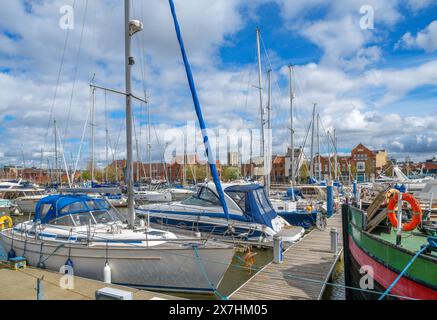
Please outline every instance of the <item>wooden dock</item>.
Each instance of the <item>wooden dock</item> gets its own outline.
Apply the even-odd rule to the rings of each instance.
[[[36,287],[37,279],[44,277],[43,286],[44,300],[95,300],[95,292],[103,288],[108,287],[114,288],[125,291],[132,292],[134,300],[175,300],[182,299],[176,297],[147,291],[139,290],[133,288],[114,285],[109,285],[102,282],[78,277],[74,277],[74,288],[70,290],[64,290],[59,286],[62,275],[58,273],[39,269],[31,268],[15,271],[0,266],[0,300],[36,300],[37,296]]]
[[[316,229],[307,234],[301,241],[289,247],[284,253],[284,264],[279,264],[271,263],[266,266],[247,282],[232,294],[230,298],[233,300],[319,300],[322,298],[326,285],[335,269],[336,264],[342,253],[342,229],[341,214],[337,213],[330,218],[327,223],[327,228],[323,231]],[[331,228],[336,228],[339,235],[339,253],[335,254],[331,252],[330,234]]]

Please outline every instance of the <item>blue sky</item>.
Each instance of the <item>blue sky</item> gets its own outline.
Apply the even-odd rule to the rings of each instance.
[[[264,84],[270,59],[273,71],[273,137],[274,153],[285,153],[289,138],[288,83],[287,65],[295,65],[296,121],[297,141],[302,141],[309,123],[312,103],[317,102],[320,115],[326,130],[337,130],[341,150],[346,152],[361,142],[374,149],[386,148],[392,156],[402,159],[408,156],[419,161],[437,155],[437,2],[429,0],[346,1],[228,0],[216,1],[175,0],[180,22],[207,122],[211,129],[256,129],[259,125],[256,54],[255,29],[261,28],[263,42],[262,55]],[[85,165],[89,152],[89,127],[85,126],[90,106],[89,82],[95,73],[95,83],[123,90],[123,10],[121,1],[109,0],[92,1],[76,0],[74,29],[67,32],[59,28],[60,8],[66,4],[73,5],[73,0],[49,0],[33,2],[21,0],[13,0],[0,3],[0,134],[0,164],[21,162],[21,152],[10,145],[23,145],[26,161],[38,167],[43,148],[45,158],[53,157],[53,129],[49,123],[57,119],[64,143],[65,154],[77,156],[83,135],[84,147],[81,151],[81,164]],[[136,65],[134,69],[134,90],[139,96],[146,90],[150,102],[153,153],[155,161],[159,159],[168,133],[196,118],[194,113],[167,2],[158,0],[143,1],[133,0],[133,15],[145,23],[145,30],[135,37],[133,44]],[[96,141],[98,158],[101,163],[105,162],[106,126],[110,132],[111,151],[116,158],[124,158],[123,98],[111,95],[105,97],[100,91],[96,97]],[[147,132],[145,107],[136,103],[135,110],[137,135],[142,157],[146,158]],[[360,26],[362,5],[370,5],[374,13],[374,29],[364,31]],[[64,44],[68,36],[67,45],[58,83],[58,76]]]

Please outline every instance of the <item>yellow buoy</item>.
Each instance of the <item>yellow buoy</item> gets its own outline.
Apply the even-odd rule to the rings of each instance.
[[[11,217],[7,216],[2,216],[4,217],[0,217],[0,231],[6,229],[5,225],[7,224],[9,226],[6,228],[12,228],[13,224],[13,221]]]

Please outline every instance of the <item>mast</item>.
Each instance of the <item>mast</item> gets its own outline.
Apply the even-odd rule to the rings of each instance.
[[[331,146],[330,138],[331,140],[330,131],[327,131],[328,142],[327,146],[328,150],[328,170],[329,180],[332,180],[332,176],[331,159]]]
[[[59,176],[58,159],[58,142],[56,126],[57,128],[57,122],[58,121],[54,120],[54,130],[55,148],[55,174],[56,182],[59,183]]]
[[[336,129],[335,128],[333,132],[334,156],[334,177],[335,181],[337,181],[338,171],[338,159],[337,146],[337,142]]]
[[[270,191],[271,177],[270,172],[271,162],[272,160],[270,156],[271,154],[271,133],[272,125],[271,121],[272,99],[272,86],[271,79],[272,71],[270,68],[268,71],[268,97],[267,118],[268,140],[267,147],[267,151],[265,154],[265,166],[268,168],[267,172],[265,172],[265,176],[266,186],[267,195],[270,195]]]
[[[223,208],[226,219],[229,220],[229,213],[227,204],[225,199],[225,195],[218,175],[216,163],[214,153],[214,151],[211,147],[200,103],[197,93],[192,73],[190,64],[186,53],[182,36],[178,21],[173,1],[169,0],[169,4],[171,9],[173,19],[176,33],[180,48],[183,60],[190,89],[196,113],[202,133],[206,154],[208,158],[208,161],[214,182],[221,204]]]
[[[126,168],[128,200],[128,214],[130,227],[134,228],[135,219],[134,200],[133,168],[133,125],[132,102],[132,92],[131,75],[132,67],[135,63],[133,58],[131,55],[131,37],[137,32],[142,30],[142,24],[137,21],[130,21],[130,0],[124,0],[125,12],[125,54],[126,98],[126,133],[127,151],[126,149],[127,157]]]
[[[148,145],[147,143],[148,149],[148,154],[149,170],[150,182],[152,182],[152,151],[151,136],[151,132],[150,113],[150,106],[147,102],[147,119],[148,137]],[[150,187],[151,189],[151,185],[150,183]]]
[[[320,146],[320,116],[321,115],[317,114],[317,135],[318,153],[318,180],[321,181],[321,163]]]
[[[92,95],[91,100],[92,98],[91,105],[91,121],[90,125],[91,131],[91,182],[93,183],[95,180],[95,136],[94,132],[95,110],[95,88],[92,88]]]
[[[311,142],[310,161],[310,178],[313,178],[314,176],[314,158],[313,160],[314,154],[314,143],[315,125],[315,116],[317,103],[314,103],[313,107],[312,120],[312,129]]]
[[[293,67],[291,64],[289,67],[289,74],[290,96],[290,131],[291,137],[290,135],[291,141],[290,139],[291,150],[290,171],[290,181],[292,188],[295,184],[295,164],[294,143],[294,127],[293,118],[294,114],[293,105],[294,100],[293,83]]]
[[[259,87],[258,85],[259,93],[260,110],[261,126],[261,139],[260,143],[261,155],[262,159],[264,157],[265,149],[264,140],[265,142],[264,121],[264,115],[263,98],[262,77],[261,53],[260,36],[261,38],[260,30],[259,28],[256,29],[257,41],[257,49],[258,65]],[[266,186],[267,180],[266,182],[266,178],[264,175],[264,183]],[[264,165],[264,170],[266,165],[266,163],[265,162]]]
[[[107,107],[107,94],[105,90],[105,130],[106,140],[105,155],[106,159],[105,174],[105,180],[107,184],[109,180],[109,171],[108,173],[109,167],[109,133],[108,126]]]

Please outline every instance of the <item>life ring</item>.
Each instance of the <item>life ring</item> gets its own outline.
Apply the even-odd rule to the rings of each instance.
[[[402,201],[408,202],[411,206],[413,213],[413,217],[411,221],[407,223],[402,225],[402,231],[412,231],[421,223],[422,219],[422,210],[420,204],[417,199],[415,199],[412,195],[407,193],[402,193]],[[394,193],[389,202],[387,208],[388,214],[388,218],[393,226],[397,227],[398,223],[397,216],[395,210],[398,202],[399,196],[399,191],[398,193]]]
[[[5,225],[6,223],[8,224],[8,228],[12,228],[13,225],[13,221],[11,217],[7,216],[2,216],[4,217],[0,217],[0,231],[5,229]]]

